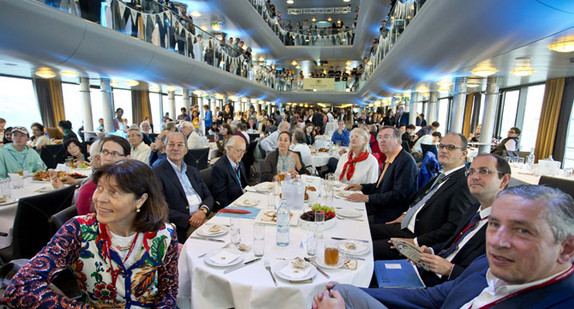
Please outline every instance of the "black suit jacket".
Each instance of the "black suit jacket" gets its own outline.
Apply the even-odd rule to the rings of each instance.
[[[225,155],[214,164],[211,173],[212,192],[216,203],[213,210],[216,211],[227,206],[243,194],[243,190],[247,185],[247,181],[246,174],[243,162],[239,161],[240,177],[241,185],[238,181],[235,171],[232,167],[228,157]]]
[[[189,220],[191,216],[189,213],[189,207],[185,192],[173,168],[167,158],[153,169],[156,176],[161,183],[164,196],[169,208],[169,220],[176,225],[178,236],[178,240],[183,244],[187,238],[187,231],[189,227]],[[211,211],[213,208],[213,198],[208,188],[201,178],[198,170],[194,167],[187,165],[186,175],[187,175],[193,188],[201,198],[202,204],[208,207]]]
[[[396,219],[407,209],[409,204],[408,200],[410,195],[414,193],[416,189],[416,185],[417,167],[414,159],[411,154],[402,149],[393,162],[388,168],[378,188],[377,183],[369,184],[362,184],[362,193],[369,195],[369,201],[367,204],[367,210],[369,215],[375,215],[375,223],[384,223]]]
[[[441,278],[437,277],[434,273],[422,270],[422,267],[419,271],[423,280],[434,285],[441,282],[454,279],[461,275],[464,270],[478,257],[485,254],[485,233],[487,225],[485,223],[478,232],[474,234],[472,238],[461,248],[457,252],[451,262],[454,266],[452,271],[449,277],[444,276]],[[446,241],[432,246],[434,253],[444,258],[447,256],[439,255],[441,251],[450,247],[462,231],[468,224],[471,219],[477,212],[480,207],[480,203],[475,203],[464,214],[460,223],[455,231],[450,238]]]
[[[470,192],[467,183],[467,178],[465,175],[465,168],[461,168],[448,176],[448,178],[432,196],[428,199],[415,218],[415,229],[414,233],[417,237],[418,244],[429,246],[445,241],[454,234],[464,214],[471,206],[477,202]],[[411,207],[415,205],[415,202],[424,196],[425,192],[430,189],[436,178],[436,177],[429,181],[426,185],[415,193],[411,200]]]

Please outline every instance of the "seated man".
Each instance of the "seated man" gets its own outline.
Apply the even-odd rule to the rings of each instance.
[[[473,161],[467,173],[467,181],[470,192],[479,202],[468,209],[458,227],[449,240],[431,247],[422,246],[420,249],[423,253],[421,257],[425,267],[418,267],[419,274],[427,287],[436,285],[445,281],[456,279],[466,268],[469,264],[479,256],[485,254],[485,233],[487,220],[490,214],[492,204],[496,198],[497,194],[507,186],[511,178],[511,170],[507,161],[499,156],[488,154],[480,154]]]
[[[434,132],[438,129],[440,125],[438,121],[433,121],[430,126],[426,126],[421,128],[420,130],[415,133],[414,140],[415,142],[420,138],[426,135],[432,134]]]
[[[39,171],[45,170],[46,166],[37,152],[33,149],[27,146],[27,143],[29,139],[29,131],[24,127],[14,127],[11,133],[12,143],[7,144],[0,149],[0,178],[7,178],[9,173],[23,172],[26,171],[32,173]]]
[[[175,132],[168,135],[166,139],[166,159],[153,168],[156,176],[161,183],[164,196],[169,208],[169,220],[176,225],[179,243],[184,243],[189,235],[198,227],[207,221],[207,216],[210,212],[213,206],[213,198],[210,192],[200,176],[199,171],[194,167],[188,166],[183,159],[188,150],[184,135],[178,132]]]
[[[477,201],[471,195],[467,184],[465,164],[467,152],[467,141],[465,136],[457,133],[452,133],[445,136],[439,146],[438,159],[443,171],[436,177],[432,179],[412,196],[410,207],[406,212],[391,222],[375,224],[371,224],[371,233],[373,240],[373,248],[375,260],[401,259],[399,252],[391,248],[388,240],[392,237],[401,237],[417,246],[430,246],[447,240],[455,231],[465,211]]]
[[[422,144],[429,145],[437,145],[441,138],[441,133],[437,131],[438,132],[432,132],[432,134],[428,134],[423,136],[416,141],[413,148],[413,152],[418,152],[422,153],[423,151],[421,146]]]
[[[131,158],[142,162],[149,165],[149,159],[151,152],[151,148],[147,144],[143,142],[143,134],[141,130],[137,125],[133,125],[128,131],[128,141],[131,146]]]
[[[395,219],[401,215],[408,207],[408,198],[416,189],[416,184],[417,166],[412,156],[402,148],[400,131],[394,127],[385,126],[378,131],[377,138],[380,149],[387,157],[380,176],[377,182],[373,184],[351,184],[344,189],[348,190],[361,191],[363,192],[352,194],[346,199],[353,202],[362,202],[366,203],[368,214],[374,216],[375,223],[384,223]]]
[[[203,140],[195,130],[195,129],[192,123],[188,121],[183,121],[179,126],[180,132],[183,133],[187,141],[187,148],[190,149],[196,149],[205,148],[204,142]]]
[[[349,146],[350,138],[350,133],[345,127],[345,123],[343,120],[339,120],[341,121],[338,121],[338,130],[336,130],[333,134],[331,138],[332,143],[335,144],[339,144],[342,146]]]
[[[247,185],[246,171],[241,160],[246,150],[246,146],[244,140],[238,136],[232,136],[226,144],[226,152],[214,165],[211,174],[212,191],[215,201],[218,205],[214,206],[213,211],[217,211],[222,208],[226,207],[232,202],[244,194],[244,189]]]
[[[500,156],[504,157],[508,155],[515,155],[515,152],[518,151],[518,139],[521,132],[520,128],[515,127],[509,128],[509,130],[506,138],[499,142],[495,148],[491,152],[492,154],[496,154]]]
[[[394,289],[359,289],[353,286],[328,284],[327,289],[314,298],[313,308],[359,308],[441,308],[489,308],[493,306],[500,308],[574,308],[574,267],[572,263],[574,256],[574,201],[570,196],[557,189],[540,186],[520,186],[503,190],[494,202],[486,229],[486,255],[478,258],[455,280],[449,281],[431,288],[421,289],[398,288]]]

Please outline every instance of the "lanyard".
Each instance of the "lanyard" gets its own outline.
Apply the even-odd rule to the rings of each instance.
[[[282,171],[285,172],[286,170],[286,161],[289,155],[288,151],[286,155],[285,158],[281,157],[279,152],[278,155],[282,160],[283,164],[283,166]]]
[[[22,160],[20,160],[12,153],[13,152],[8,150],[8,151],[20,167],[22,171],[23,169],[24,171],[24,163],[26,159],[27,155],[27,153],[25,153]]]
[[[540,288],[553,284],[557,282],[565,279],[571,275],[574,271],[574,264],[568,270],[560,275],[550,279],[546,281],[536,285],[520,290],[505,296],[481,307],[478,309],[485,309],[490,308],[502,302],[519,294],[523,293]],[[472,303],[471,305],[468,309],[472,308]]]

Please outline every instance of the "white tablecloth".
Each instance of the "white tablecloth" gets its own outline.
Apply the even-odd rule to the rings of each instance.
[[[265,270],[263,260],[269,260],[273,270],[285,261],[276,258],[286,258],[303,257],[307,253],[301,243],[308,232],[296,226],[290,226],[290,245],[284,248],[276,246],[276,225],[266,225],[265,230],[265,254],[262,260],[227,274],[223,274],[224,268],[215,268],[207,265],[202,258],[197,258],[202,254],[223,247],[223,243],[194,239],[188,239],[183,247],[179,260],[179,285],[178,304],[183,306],[191,301],[191,308],[271,308],[310,308],[313,296],[323,290],[327,282],[334,281],[366,287],[370,282],[374,266],[372,252],[362,257],[366,260],[357,260],[358,266],[356,270],[324,270],[332,277],[328,279],[319,273],[314,277],[312,283],[291,283],[276,277],[279,285],[275,287],[269,273]],[[324,240],[337,236],[371,240],[366,211],[361,218],[365,221],[342,220],[338,219],[334,227],[324,232]],[[241,223],[241,242],[252,246],[252,231],[255,220],[243,219]],[[266,208],[267,200],[266,195],[248,192],[239,199],[252,198],[261,200],[258,207]],[[364,210],[364,204],[347,202],[336,198],[335,203],[336,207],[352,207]],[[229,224],[229,218],[215,217],[209,223]],[[251,251],[244,254],[244,261],[251,260],[253,256]],[[228,233],[218,238],[227,242],[231,239]]]

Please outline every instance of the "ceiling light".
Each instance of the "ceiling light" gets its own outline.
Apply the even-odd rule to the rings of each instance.
[[[46,67],[40,67],[35,73],[35,75],[39,76],[39,77],[48,79],[50,78],[54,78],[56,75],[50,68]]]
[[[302,68],[298,65],[294,68],[298,69]]]
[[[516,76],[522,77],[532,75],[535,71],[533,68],[529,67],[516,67],[515,69],[510,72],[512,74]]]
[[[195,17],[199,17],[203,15],[199,12],[195,11],[193,11],[192,13],[191,11],[191,16]]]
[[[288,4],[292,4],[295,2],[292,0],[287,0],[286,3]]]
[[[352,0],[343,0],[343,2],[347,3],[351,1]]]
[[[564,53],[569,53],[574,51],[574,36],[569,36],[561,39],[548,45],[548,48],[553,51]]]
[[[437,82],[437,85],[441,86],[441,87],[443,86],[448,87],[453,84],[449,81],[440,81],[442,82]]]
[[[213,25],[212,26],[212,30],[218,31],[222,29],[221,28],[219,25],[215,24]]]
[[[312,22],[316,22],[316,18],[314,17],[312,17]]]
[[[330,17],[328,17],[327,21],[331,22],[332,20],[332,18]]]
[[[151,91],[158,92],[162,89],[158,86],[150,86],[149,89]]]
[[[79,74],[77,72],[73,71],[60,71],[60,75],[66,77],[77,77]]]
[[[201,96],[202,92],[201,90],[194,90],[193,93],[194,94],[197,96]]]
[[[135,86],[139,85],[139,82],[134,80],[128,80],[124,83],[126,83],[126,85],[131,86]]]
[[[258,60],[261,62],[264,62],[265,60],[263,56],[260,56]]]
[[[470,82],[466,84],[467,88],[475,88],[481,85],[479,84],[481,83],[475,82]]]
[[[477,67],[470,72],[474,75],[475,75],[483,77],[487,77],[494,74],[498,72],[495,68],[491,67]]]
[[[291,64],[291,65],[296,66],[297,64],[297,63],[294,59]]]
[[[337,24],[340,24],[341,22],[341,20],[339,18],[337,21]]]
[[[167,86],[167,90],[170,91],[174,91],[177,89],[173,86]]]
[[[208,31],[208,27],[206,26],[201,26],[200,29],[204,31]]]
[[[237,97],[233,96],[229,96],[228,99],[232,101],[237,101]]]

